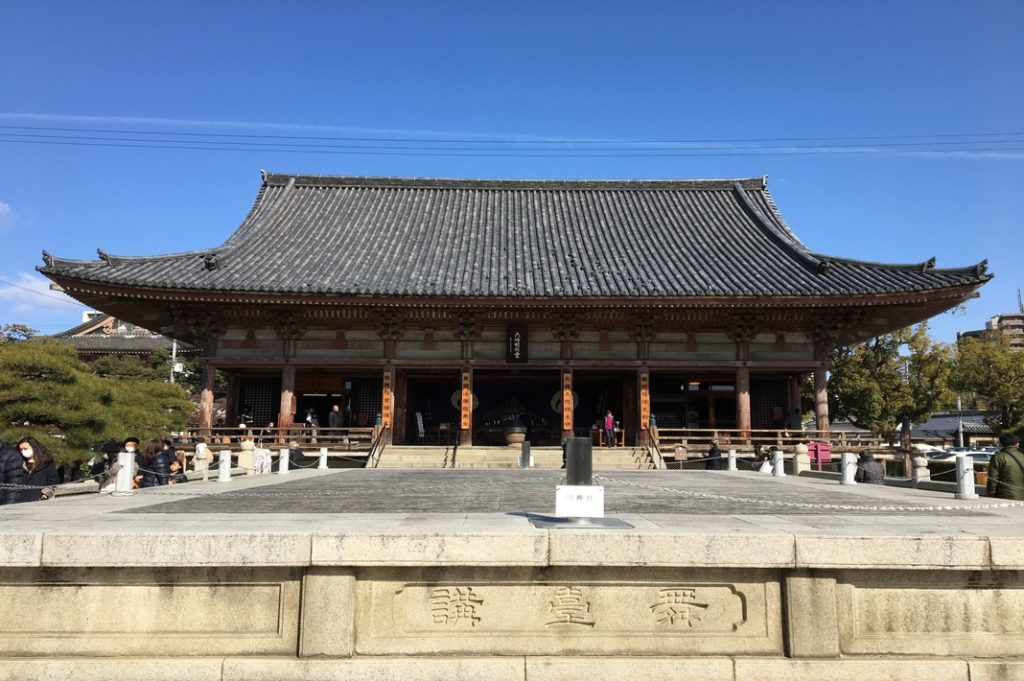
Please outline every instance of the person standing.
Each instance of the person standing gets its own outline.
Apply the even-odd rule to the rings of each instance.
[[[0,505],[13,504],[19,501],[21,489],[15,486],[26,484],[27,472],[24,466],[22,457],[17,449],[4,443],[0,443]]]
[[[18,497],[18,503],[50,499],[54,496],[56,486],[59,480],[53,456],[46,447],[32,437],[26,437],[19,441],[18,446],[23,460],[22,464],[26,473],[26,479],[24,484],[32,487],[20,490]]]
[[[1012,434],[1000,435],[999,442],[1002,447],[990,460],[988,470],[988,481],[986,487],[987,496],[1013,500],[1024,501],[1024,455],[1019,448],[1020,438]]]
[[[340,406],[336,404],[332,406],[331,411],[328,416],[328,427],[333,430],[341,427]]]
[[[855,482],[869,484],[884,484],[884,467],[882,462],[874,459],[873,455],[869,450],[865,449],[860,452],[856,471],[854,477]]]
[[[613,412],[609,409],[604,418],[604,424],[605,446],[610,447],[614,446],[615,442],[614,438],[615,422]]]
[[[139,474],[136,478],[139,482],[140,487],[144,488],[165,485],[169,484],[171,473],[170,467],[173,460],[173,451],[169,447],[165,447],[165,443],[158,439],[154,438],[147,441],[139,458]]]
[[[721,451],[717,444],[717,441],[712,441],[706,456],[706,470],[723,470]]]

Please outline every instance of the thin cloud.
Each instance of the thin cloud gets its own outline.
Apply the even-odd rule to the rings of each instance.
[[[13,224],[14,218],[13,210],[10,205],[4,202],[0,201],[0,230],[3,230]]]
[[[49,310],[67,312],[71,306],[85,307],[82,304],[59,292],[50,290],[50,281],[40,276],[22,272],[12,276],[0,277],[0,303],[8,306],[18,313],[27,313]]]

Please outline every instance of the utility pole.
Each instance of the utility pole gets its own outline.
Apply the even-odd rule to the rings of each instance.
[[[964,447],[963,432],[962,403],[961,405],[961,396],[957,395],[958,426],[957,437],[958,443],[958,447],[962,449]]]
[[[175,375],[176,353],[177,346],[176,339],[172,339],[172,351],[170,371],[170,383],[173,384],[175,383]]]

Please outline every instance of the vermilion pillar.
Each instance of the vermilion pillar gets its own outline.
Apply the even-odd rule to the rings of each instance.
[[[820,366],[814,370],[815,401],[816,428],[823,433],[829,433],[829,415],[827,389],[827,371],[825,366]]]
[[[203,386],[200,400],[199,427],[202,435],[208,442],[212,441],[213,412],[214,394],[216,378],[216,368],[208,363],[203,366]]]
[[[294,423],[294,415],[296,410],[295,389],[296,373],[294,365],[286,364],[282,367],[281,374],[281,387],[280,408],[278,418],[278,425],[282,433]]]

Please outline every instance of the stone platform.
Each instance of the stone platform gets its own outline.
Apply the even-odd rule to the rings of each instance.
[[[1024,507],[989,500],[957,501],[947,494],[876,486],[843,486],[825,480],[710,471],[599,471],[609,514],[628,526],[616,529],[580,526],[537,527],[532,521],[551,518],[560,471],[388,470],[296,471],[289,474],[174,486],[123,497],[71,497],[0,509],[0,679],[449,679],[525,680],[658,678],[745,681],[844,679],[1024,680]]]

